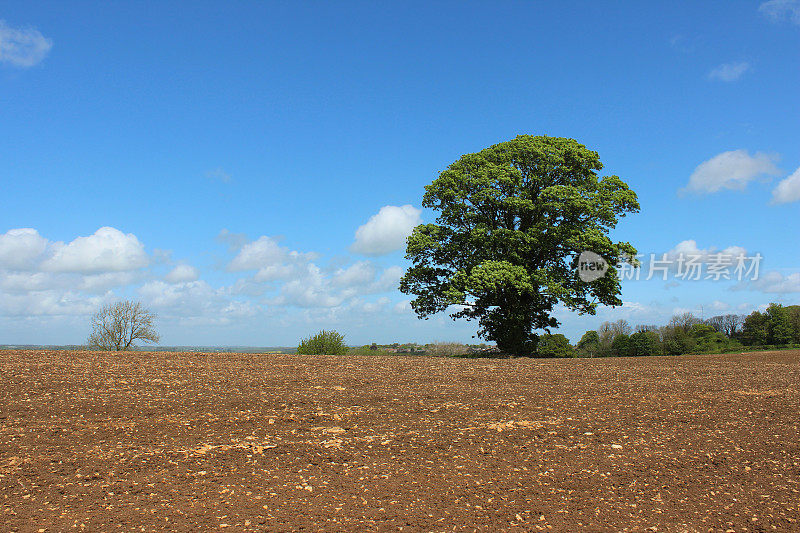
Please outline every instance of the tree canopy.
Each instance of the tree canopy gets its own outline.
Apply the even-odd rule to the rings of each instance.
[[[478,319],[480,336],[496,342],[501,351],[527,356],[536,353],[537,331],[559,326],[552,312],[557,303],[581,313],[594,314],[598,305],[620,306],[620,281],[614,265],[636,255],[636,250],[629,242],[613,242],[608,235],[622,216],[639,210],[637,195],[617,176],[598,177],[597,172],[603,168],[598,154],[572,139],[525,135],[464,156],[450,165],[426,188],[422,205],[439,212],[435,223],[418,225],[408,239],[406,256],[413,264],[400,281],[400,291],[417,296],[410,303],[420,318],[450,309],[452,318]],[[586,249],[599,254],[610,264],[605,276],[590,282],[581,281],[576,270],[577,256]]]

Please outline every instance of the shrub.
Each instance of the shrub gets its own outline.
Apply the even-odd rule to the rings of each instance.
[[[322,331],[306,339],[302,339],[297,350],[297,354],[308,355],[343,355],[347,352],[347,348],[344,343],[344,335],[332,330],[331,331],[323,330]]]

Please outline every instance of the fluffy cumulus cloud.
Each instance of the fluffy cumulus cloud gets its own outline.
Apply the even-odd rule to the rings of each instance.
[[[759,152],[751,156],[746,150],[736,150],[721,153],[700,164],[692,174],[688,184],[681,192],[701,193],[715,193],[724,189],[735,190],[743,190],[749,182],[761,176],[780,174],[774,163],[776,156]]]
[[[666,253],[646,254],[641,258],[642,262],[641,279],[660,279],[664,281],[669,281],[664,288],[669,289],[681,286],[680,280],[715,279],[719,280],[740,279],[745,276],[751,276],[756,269],[760,268],[760,261],[755,254],[749,254],[744,247],[733,245],[721,249],[714,247],[701,248],[695,240],[683,240]]]
[[[88,273],[108,271],[126,271],[139,269],[148,265],[149,259],[142,244],[134,234],[126,234],[112,227],[102,227],[90,236],[77,238],[67,244],[59,243],[52,243],[53,255],[42,263],[42,269],[57,272],[75,272]]]
[[[0,235],[0,268],[12,270],[33,270],[41,259],[48,247],[48,240],[41,236],[37,230],[29,228],[21,228],[19,229],[12,229]]]
[[[788,203],[800,201],[800,167],[795,172],[786,178],[779,182],[773,191],[772,203],[779,204]]]
[[[88,296],[77,291],[67,290],[45,290],[20,293],[0,294],[0,315],[10,317],[77,316],[89,315],[94,312],[104,303],[108,301],[108,297],[99,295]]]
[[[31,228],[12,229],[0,235],[0,316],[61,316],[90,314],[101,303],[109,300],[114,295],[109,291],[142,281],[146,276],[144,269],[150,262],[141,242],[132,234],[125,234],[114,228],[105,227],[97,230],[93,235],[77,238],[67,243],[50,241]]]
[[[750,63],[743,61],[722,64],[716,67],[709,72],[708,77],[709,79],[727,82],[735,81],[741,78],[750,68]]]
[[[376,273],[376,269],[374,265],[367,261],[360,261],[346,268],[338,269],[332,278],[332,285],[337,286],[351,287],[354,286],[363,286],[369,284],[375,279]]]
[[[758,291],[770,294],[779,294],[800,293],[800,272],[785,274],[775,271],[764,272],[757,280],[746,281],[736,288],[739,290],[745,289]]]
[[[404,248],[407,238],[412,232],[413,228],[421,223],[421,210],[409,205],[402,206],[384,206],[363,225],[356,230],[354,243],[350,247],[352,252],[369,256],[378,256],[387,254]]]
[[[199,277],[199,273],[197,269],[190,265],[186,264],[177,264],[170,272],[166,274],[164,278],[167,282],[176,283],[196,281]]]
[[[289,264],[296,264],[315,259],[317,255],[313,253],[302,253],[279,245],[276,238],[261,235],[257,240],[243,244],[234,258],[228,265],[228,271],[235,272],[253,270],[261,270],[266,268]]]
[[[308,328],[307,319],[315,318],[344,326],[368,328],[369,320],[396,316],[391,294],[396,291],[404,269],[396,265],[382,265],[372,260],[349,261],[340,259],[317,265],[318,254],[300,252],[281,245],[277,239],[263,236],[251,241],[230,232],[222,232],[217,239],[229,248],[221,283],[213,285],[202,279],[199,270],[188,263],[173,260],[169,251],[149,254],[137,236],[104,226],[89,236],[79,236],[68,242],[51,241],[31,228],[12,229],[0,235],[0,326],[38,320],[43,324],[58,321],[71,327],[88,323],[88,316],[102,304],[126,298],[136,299],[157,313],[161,326],[184,335],[206,334],[210,327],[228,327],[255,332],[271,319],[271,334],[295,327]],[[79,338],[59,342],[81,342]],[[165,343],[176,342],[165,336]]]
[[[667,254],[670,259],[676,259],[681,256],[686,257],[699,257],[699,262],[706,262],[712,259],[712,257],[720,254],[728,256],[737,257],[741,255],[747,256],[747,250],[739,246],[730,246],[720,250],[714,247],[704,248],[699,248],[695,240],[686,240],[679,243],[672,249]]]
[[[156,312],[160,318],[186,326],[223,326],[255,316],[259,313],[258,306],[251,302],[231,299],[226,288],[215,288],[203,280],[174,283],[169,283],[159,280],[151,280],[142,285],[137,291],[142,300]]]
[[[392,266],[381,270],[375,265],[366,261],[361,261],[347,267],[338,269],[332,273],[328,273],[313,263],[308,263],[302,267],[297,268],[293,278],[285,281],[278,289],[277,296],[267,299],[268,304],[272,306],[285,306],[305,308],[332,308],[351,304],[366,295],[379,294],[395,291],[404,269],[397,266]]]
[[[150,264],[142,243],[132,234],[125,234],[115,228],[103,227],[90,236],[77,238],[66,244],[62,242],[53,242],[43,237],[34,229],[26,228],[12,229],[0,235],[0,268],[15,271],[26,271],[37,270],[53,272],[71,272],[84,273],[117,272],[137,270]]]
[[[256,271],[249,277],[239,279],[227,289],[230,295],[261,296],[262,302],[270,308],[331,309],[350,309],[361,297],[395,291],[404,270],[398,266],[383,268],[369,260],[363,260],[348,264],[339,264],[335,261],[324,268],[314,262],[320,256],[312,252],[300,252],[281,245],[276,238],[261,236],[255,240],[242,242],[238,235],[224,232],[217,239],[228,245],[234,256],[225,269],[232,273]]]
[[[15,28],[10,26],[4,21],[0,19],[0,63],[23,68],[31,67],[41,62],[53,46],[53,41],[45,37],[38,30],[29,27],[23,28]]]
[[[776,22],[787,20],[796,25],[800,25],[800,0],[769,0],[759,5],[759,11],[771,21]]]

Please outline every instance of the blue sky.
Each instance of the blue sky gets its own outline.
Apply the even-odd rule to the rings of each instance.
[[[2,2],[0,14],[0,343],[81,343],[87,337],[89,316],[101,303],[137,297],[158,313],[163,344],[288,345],[323,327],[341,330],[349,343],[450,340],[470,341],[477,325],[441,317],[419,322],[395,285],[404,268],[402,241],[413,225],[436,217],[420,207],[424,186],[457,157],[525,133],[572,137],[599,153],[607,174],[617,174],[640,195],[641,213],[622,220],[613,237],[631,241],[643,254],[761,253],[759,280],[688,281],[677,279],[624,282],[624,306],[584,317],[558,310],[563,332],[574,341],[604,320],[626,318],[632,323],[664,323],[674,312],[747,313],[770,302],[797,303],[800,298],[799,228],[800,184],[800,0],[773,0],[765,2],[395,2],[192,2]]]

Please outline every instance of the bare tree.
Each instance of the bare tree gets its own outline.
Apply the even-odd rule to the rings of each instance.
[[[614,337],[621,335],[631,335],[632,329],[628,321],[624,319],[620,319],[610,324],[610,327]]]
[[[721,323],[724,334],[731,338],[740,330],[744,323],[745,315],[727,314],[722,317],[722,321]]]
[[[724,321],[725,317],[722,315],[717,315],[719,316],[714,316],[703,321],[703,323],[712,327],[719,333],[725,333]]]
[[[605,320],[600,326],[597,330],[601,346],[602,345],[610,345],[614,337],[614,333],[611,322]]]
[[[667,326],[674,329],[676,328],[680,328],[687,332],[690,330],[691,326],[701,323],[701,320],[696,317],[690,312],[686,312],[679,315],[674,315],[670,320]]]
[[[91,324],[92,330],[87,341],[88,346],[110,351],[126,351],[132,349],[134,341],[139,340],[156,343],[160,338],[154,328],[155,315],[143,307],[140,302],[126,301],[105,305],[92,317]]]

